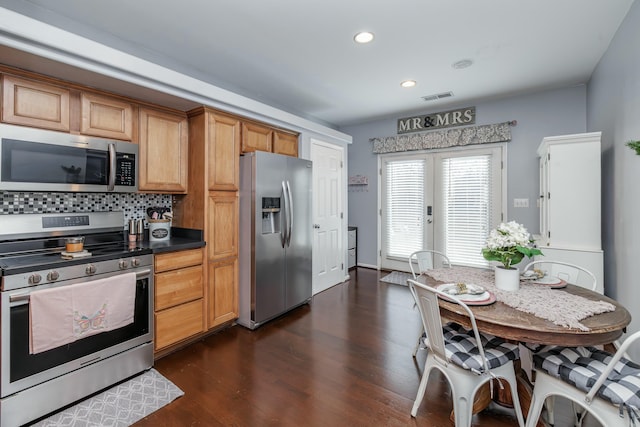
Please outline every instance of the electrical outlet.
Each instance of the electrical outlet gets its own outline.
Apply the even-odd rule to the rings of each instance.
[[[528,208],[529,206],[529,200],[528,198],[525,198],[521,199],[514,199],[514,207],[517,208],[519,207],[524,208]]]

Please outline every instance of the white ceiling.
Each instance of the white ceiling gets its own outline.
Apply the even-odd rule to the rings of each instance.
[[[410,112],[439,110],[450,105],[472,104],[481,100],[586,83],[634,0],[548,0],[526,1],[502,0],[209,0],[0,0],[1,6],[230,90],[289,112],[337,126],[359,123],[383,117],[400,116]],[[376,37],[369,45],[356,45],[351,38],[360,30],[372,31]],[[452,98],[426,103],[421,97],[449,91],[454,92]],[[472,59],[471,68],[455,70],[451,64],[462,59]],[[399,86],[404,79],[415,79],[418,85],[407,90]],[[19,55],[0,55],[1,62],[19,61]],[[55,75],[56,66],[48,65],[49,74]]]

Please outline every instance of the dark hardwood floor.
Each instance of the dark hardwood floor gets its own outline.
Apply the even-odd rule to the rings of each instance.
[[[185,395],[136,424],[136,426],[437,426],[450,427],[449,415],[452,408],[451,395],[448,385],[440,374],[432,374],[425,398],[415,419],[409,415],[416,394],[425,357],[424,350],[414,360],[411,353],[419,328],[419,317],[407,287],[378,282],[379,278],[385,274],[374,270],[359,268],[351,271],[351,279],[315,296],[311,305],[301,307],[252,331],[236,325],[157,361],[154,367],[184,391]],[[512,410],[494,405],[474,417],[473,426],[502,427],[518,425]],[[556,427],[571,425],[567,405],[558,404],[556,410]]]

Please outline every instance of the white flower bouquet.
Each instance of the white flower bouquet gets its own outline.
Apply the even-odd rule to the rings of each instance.
[[[506,223],[502,223],[495,229],[491,231],[486,244],[488,246],[482,249],[482,253],[484,258],[490,261],[497,261],[503,264],[504,268],[508,269],[522,261],[524,256],[531,257],[535,255],[540,255],[543,253],[534,246],[534,241],[524,226],[514,221]]]

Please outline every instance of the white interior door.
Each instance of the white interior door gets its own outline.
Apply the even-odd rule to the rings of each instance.
[[[343,240],[344,219],[343,202],[343,148],[318,142],[313,140],[310,149],[311,159],[313,163],[313,183],[314,187],[313,206],[313,222],[314,226],[313,245],[313,295],[343,281],[345,274],[345,250]]]

